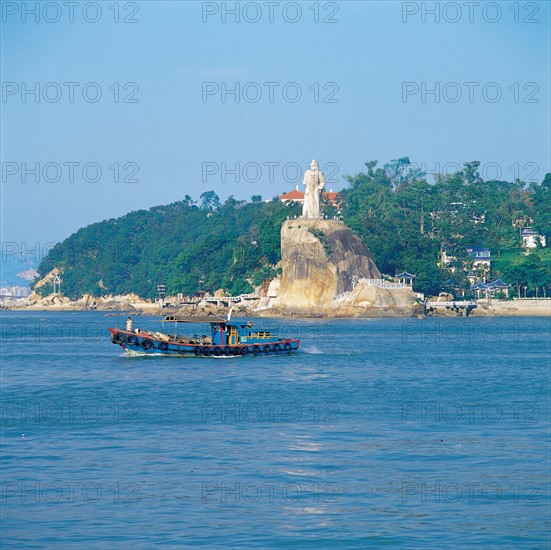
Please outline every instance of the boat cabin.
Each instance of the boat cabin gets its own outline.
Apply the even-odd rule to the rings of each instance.
[[[174,315],[169,315],[163,319],[163,323],[174,323],[175,336],[177,331],[177,325],[180,323],[209,323],[211,326],[211,333],[210,344],[217,346],[232,346],[242,344],[262,344],[279,341],[277,333],[273,331],[256,330],[252,328],[253,326],[251,322],[237,321],[228,321],[224,319],[210,316],[196,316],[186,317]]]

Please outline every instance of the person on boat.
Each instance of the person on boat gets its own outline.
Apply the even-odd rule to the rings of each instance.
[[[131,318],[129,315],[127,318],[126,327],[126,331],[131,332],[132,332],[133,323]]]

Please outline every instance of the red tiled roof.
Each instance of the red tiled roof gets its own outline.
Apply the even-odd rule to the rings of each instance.
[[[304,199],[304,193],[298,190],[295,189],[293,190],[278,197],[282,200],[289,200]]]
[[[304,199],[304,193],[295,189],[291,191],[286,193],[285,193],[279,197],[282,200],[291,200]],[[338,192],[328,191],[330,192],[323,192],[322,194],[323,198],[333,201],[336,200],[339,194]]]

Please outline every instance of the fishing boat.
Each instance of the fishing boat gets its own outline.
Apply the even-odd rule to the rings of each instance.
[[[150,331],[138,329],[132,330],[124,330],[116,328],[109,328],[112,343],[119,345],[127,352],[132,354],[192,356],[201,357],[218,357],[272,355],[286,354],[298,350],[300,343],[300,339],[293,339],[279,338],[277,332],[253,329],[252,323],[247,321],[233,321],[229,319],[196,316],[186,317],[174,315],[169,315],[163,319],[163,332]],[[178,334],[178,326],[185,323],[210,323],[211,335],[200,335],[196,334],[192,336]],[[169,332],[164,332],[165,323],[174,324],[174,329]]]

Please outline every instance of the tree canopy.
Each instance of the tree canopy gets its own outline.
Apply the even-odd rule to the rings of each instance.
[[[287,207],[278,200],[246,203],[230,197],[222,205],[214,191],[201,194],[199,207],[188,196],[180,202],[132,212],[120,218],[108,220],[85,227],[54,247],[39,265],[39,274],[44,275],[56,266],[63,271],[63,293],[74,298],[88,292],[94,295],[136,293],[145,297],[155,297],[157,284],[166,284],[168,294],[183,293],[188,295],[201,291],[213,292],[221,287],[233,295],[249,292],[266,278],[276,275],[275,267],[280,255],[280,227],[287,216],[298,213],[298,208]]]
[[[417,274],[414,287],[418,290],[433,295],[443,289],[445,281],[454,276],[464,288],[468,288],[467,270],[453,272],[437,265],[442,251],[446,250],[456,263],[450,267],[467,267],[470,260],[468,249],[479,246],[491,249],[494,258],[500,258],[502,252],[520,248],[521,243],[520,228],[533,222],[534,229],[549,238],[551,223],[551,175],[547,174],[542,184],[529,186],[521,181],[509,182],[497,180],[483,181],[478,170],[480,163],[475,161],[465,163],[462,170],[450,175],[439,175],[434,184],[427,183],[424,173],[410,168],[409,157],[388,162],[383,168],[377,168],[377,160],[365,163],[367,171],[347,179],[349,186],[342,193],[346,204],[343,209],[344,221],[359,234],[371,250],[381,271],[390,274],[405,270]],[[534,271],[533,261],[524,254],[510,255],[509,262],[501,262],[491,275],[507,277],[514,286],[517,282],[517,272],[506,266],[526,263],[525,269]],[[549,261],[542,263],[531,280],[531,288],[544,287],[550,271]]]
[[[547,174],[541,184],[527,185],[521,181],[482,180],[478,161],[467,162],[457,173],[437,177],[435,183],[428,183],[420,170],[413,168],[407,156],[378,167],[376,160],[365,162],[366,171],[346,177],[347,185],[340,194],[340,207],[324,201],[325,214],[337,215],[362,238],[372,252],[380,270],[391,275],[404,270],[416,274],[414,289],[435,296],[452,277],[468,289],[465,269],[453,272],[438,263],[443,250],[453,257],[456,265],[469,265],[468,249],[475,246],[491,248],[495,260],[492,276],[502,276],[515,287],[528,286],[529,292],[549,285],[550,274],[549,257],[537,250],[529,256],[520,253],[520,227],[530,224],[551,242],[551,175]],[[223,204],[214,191],[205,191],[197,203],[187,194],[182,201],[139,211],[82,228],[52,249],[38,267],[41,277],[57,266],[63,273],[63,292],[69,296],[135,293],[145,297],[155,297],[157,284],[166,284],[168,294],[182,293],[189,295],[200,291],[213,292],[220,288],[234,295],[252,291],[253,286],[276,275],[280,252],[280,228],[286,217],[300,214],[300,204],[282,204],[277,198],[266,202],[257,194],[248,202],[229,197]]]

